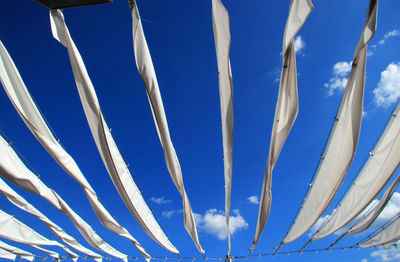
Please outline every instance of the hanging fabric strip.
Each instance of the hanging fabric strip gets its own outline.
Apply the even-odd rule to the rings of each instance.
[[[283,65],[281,75],[279,91],[271,137],[269,153],[264,178],[259,210],[259,214],[255,236],[251,251],[257,243],[264,228],[269,215],[271,204],[271,192],[272,172],[281,150],[288,136],[297,116],[298,110],[297,72],[296,67],[296,61],[294,43],[294,37],[304,23],[313,8],[312,0],[292,0],[290,4],[289,16],[286,25],[283,43]]]
[[[166,164],[172,179],[182,197],[184,217],[184,226],[194,242],[199,252],[204,253],[204,251],[200,245],[193,213],[184,186],[181,168],[173,144],[171,140],[167,121],[155,71],[143,30],[138,8],[134,0],[133,0],[131,6],[132,20],[133,42],[134,51],[136,64],[146,89],[148,98],[151,108],[155,124],[161,144],[163,148]]]
[[[378,217],[389,202],[395,191],[400,181],[400,174],[394,182],[393,182],[391,186],[387,188],[387,189],[383,195],[380,200],[368,213],[363,216],[363,218],[358,221],[357,220],[357,224],[353,225],[346,234],[347,235],[352,235],[360,233],[365,230],[369,228],[370,226]]]
[[[35,104],[20,75],[13,61],[0,40],[0,79],[3,84],[5,90],[16,110],[33,134],[48,152],[65,171],[81,185],[91,205],[100,221],[106,228],[115,233],[132,241],[146,259],[151,257],[139,243],[131,236],[129,232],[116,221],[100,202],[97,195],[88,182],[73,159],[64,149],[53,135],[42,116],[39,110]]]
[[[144,200],[139,190],[133,180],[129,170],[121,155],[101,112],[101,110],[94,88],[89,77],[82,59],[70,35],[64,20],[64,16],[60,10],[51,10],[50,13],[52,31],[54,38],[67,48],[70,60],[77,86],[81,101],[94,139],[101,156],[110,176],[114,184],[125,204],[141,226],[153,239],[168,250],[179,255],[179,252],[171,243],[155,219],[151,211]]]
[[[0,175],[20,187],[32,193],[40,195],[62,212],[69,217],[86,241],[95,248],[111,255],[126,260],[128,256],[120,252],[107,243],[78,215],[51,189],[45,185],[42,181],[25,166],[8,143],[0,136]]]
[[[5,250],[1,248],[0,249],[0,258],[10,259],[11,260],[15,261],[15,260],[17,256],[18,255],[16,255]]]
[[[212,0],[212,14],[213,28],[217,59],[219,84],[220,102],[221,114],[224,166],[225,192],[225,216],[227,228],[228,244],[228,255],[230,255],[231,249],[231,241],[230,236],[229,223],[231,200],[232,174],[233,137],[233,90],[232,75],[229,55],[230,51],[231,40],[229,19],[229,15],[226,9],[220,0]]]
[[[0,211],[0,237],[10,240],[30,245],[48,245],[52,246],[63,247],[64,246],[56,241],[50,240],[39,234],[35,231],[18,220],[15,217],[8,214],[1,210]]]
[[[293,241],[302,235],[315,224],[328,207],[334,197],[344,178],[351,164],[357,147],[361,124],[363,107],[363,102],[367,44],[374,34],[376,22],[376,12],[371,9],[364,27],[361,37],[354,54],[351,73],[344,92],[343,96],[326,149],[322,157],[317,173],[301,209],[284,240],[283,243],[288,243]]]
[[[366,240],[362,242],[357,244],[359,246],[364,248],[377,246],[395,242],[400,239],[400,213],[398,213],[394,219],[387,225],[386,225],[380,230],[377,233],[370,237]]]
[[[354,182],[344,198],[326,222],[313,237],[313,240],[320,239],[337,231],[357,216],[369,205],[382,189],[389,180],[397,168],[400,162],[400,141],[399,137],[400,127],[400,121],[398,120],[399,108],[398,106],[380,140],[357,178]],[[366,27],[365,32],[370,34],[360,41],[366,42],[373,35],[376,22],[377,10],[378,1],[371,1],[370,8],[370,13],[369,26]],[[359,44],[364,58],[366,54],[366,46]]]
[[[59,239],[69,246],[88,256],[92,258],[101,258],[101,256],[90,250],[81,245],[76,239],[66,233],[64,230],[54,223],[38,210],[30,204],[21,196],[12,189],[0,178],[0,192],[12,203],[18,207],[34,216],[43,222]],[[78,256],[70,251],[64,250],[72,257],[76,257]]]
[[[35,256],[35,255],[31,253],[18,248],[7,244],[1,241],[0,242],[0,248],[5,250],[20,257],[29,261],[33,261]]]

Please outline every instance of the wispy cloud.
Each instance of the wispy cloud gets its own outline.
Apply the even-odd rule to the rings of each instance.
[[[376,45],[374,44],[369,46],[367,54],[368,56],[372,56],[377,49],[379,45],[380,46],[381,46],[385,44],[386,40],[393,37],[397,37],[400,36],[400,31],[398,30],[394,30],[385,34],[383,38],[378,42],[378,45]]]
[[[385,34],[383,38],[384,39],[381,39],[378,43],[381,45],[383,45],[388,38],[400,36],[400,31],[398,30],[394,30],[392,31],[391,31]]]
[[[206,212],[203,216],[199,214],[194,214],[195,216],[196,226],[197,224],[198,228],[209,234],[216,236],[218,239],[223,240],[227,238],[227,230],[225,218],[225,215],[223,211],[217,211],[217,209],[211,209]],[[229,220],[230,224],[229,226],[231,235],[240,230],[248,228],[248,225],[244,218],[241,216],[239,210],[233,210]]]
[[[171,218],[173,215],[178,214],[183,212],[183,210],[167,210],[162,212],[162,216],[166,218]]]
[[[386,69],[381,73],[381,77],[378,84],[377,88],[373,92],[376,105],[383,107],[387,107],[391,105],[397,101],[400,96],[400,63],[397,64],[393,62],[388,65]]]
[[[341,61],[336,63],[333,67],[333,75],[329,80],[329,82],[324,84],[324,87],[328,89],[327,94],[329,96],[331,96],[337,91],[341,92],[345,89],[348,79],[347,77],[351,70],[352,66],[352,62]]]
[[[172,202],[171,200],[165,199],[165,197],[163,196],[158,198],[155,197],[151,197],[150,199],[153,203],[160,204],[160,205],[163,204],[167,204]]]
[[[259,201],[259,197],[256,195],[252,195],[254,196],[249,196],[247,199],[249,203],[253,204],[257,204],[256,205],[260,203]]]
[[[299,35],[295,37],[294,44],[295,52],[297,53],[301,53],[301,51],[304,47],[305,49],[306,44],[305,43],[300,35]]]
[[[380,248],[377,250],[371,253],[370,256],[376,259],[375,261],[380,261],[384,262],[391,261],[399,261],[400,259],[400,250],[396,248],[392,247],[388,249]]]

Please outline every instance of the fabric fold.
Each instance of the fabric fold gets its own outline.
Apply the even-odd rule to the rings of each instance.
[[[292,0],[290,4],[289,16],[286,24],[283,42],[282,60],[283,60],[278,98],[276,106],[269,151],[262,189],[257,226],[253,244],[250,250],[252,250],[259,241],[260,236],[266,224],[270,211],[272,197],[271,192],[272,176],[272,172],[281,151],[297,116],[298,110],[297,72],[296,65],[296,57],[294,45],[294,37],[303,25],[313,8],[312,0]]]
[[[373,151],[371,152],[368,160],[359,174],[342,200],[339,205],[313,237],[312,240],[320,239],[329,235],[335,232],[344,226],[360,214],[374,199],[384,187],[396,170],[400,163],[400,122],[397,117],[400,112],[399,105],[396,110],[393,114],[385,130]],[[364,30],[366,36],[362,37],[357,48],[361,49],[364,56],[366,55],[366,46],[361,43],[366,44],[375,31],[378,4],[378,0],[372,0],[370,4],[369,13],[369,20]]]
[[[358,43],[353,57],[352,68],[334,123],[330,137],[313,182],[300,211],[297,216],[288,233],[284,238],[283,243],[288,243],[293,241],[302,235],[313,226],[326,210],[334,197],[350,167],[357,148],[361,125],[363,106],[365,75],[367,45],[373,36],[376,29],[376,8],[371,1],[371,11],[368,15],[359,43]]]
[[[38,108],[34,102],[19,73],[12,59],[3,45],[0,40],[0,79],[8,96],[16,110],[32,133],[47,151],[66,172],[81,185],[97,217],[105,227],[114,233],[131,240],[135,246],[141,253],[147,259],[151,257],[129,232],[116,221],[101,203],[97,195],[83,174],[74,160],[65,150],[54,136],[45,121]]]
[[[7,244],[1,241],[0,242],[0,248],[9,252],[20,257],[29,261],[34,261],[35,255],[31,253],[18,248]]]
[[[67,48],[77,87],[87,120],[94,139],[105,166],[117,190],[127,207],[146,233],[162,246],[173,253],[179,254],[179,252],[172,244],[159,225],[143,198],[138,188],[134,182],[127,166],[120,153],[107,124],[102,114],[98,99],[92,83],[90,79],[81,56],[72,39],[65,23],[63,13],[59,10],[51,10],[50,13],[52,31],[54,38]]]
[[[78,215],[59,197],[57,193],[48,187],[34,174],[25,166],[8,143],[0,136],[0,175],[16,185],[30,192],[41,196],[48,201],[60,211],[69,217],[75,226],[88,243],[95,248],[106,253],[121,259],[127,260],[127,256],[114,248],[106,242]]]
[[[138,9],[134,0],[133,0],[131,5],[132,19],[133,43],[136,65],[144,84],[152,112],[155,124],[164,153],[166,164],[171,177],[175,185],[182,197],[184,218],[184,226],[194,242],[199,252],[204,253],[199,240],[193,213],[187,194],[184,187],[181,167],[170,136],[167,120],[154,67],[144,34]]]
[[[15,261],[15,260],[17,256],[17,255],[14,254],[8,251],[1,248],[0,249],[0,258],[11,259],[9,260]]]
[[[393,243],[393,244],[398,240],[400,239],[400,213],[398,213],[392,221],[388,224],[383,227],[376,233],[363,242],[356,244],[359,246],[364,248],[377,246],[382,245],[384,245],[388,243]]]
[[[12,203],[21,209],[29,213],[37,218],[43,222],[59,239],[69,246],[82,253],[92,258],[101,258],[101,256],[90,250],[81,245],[77,240],[65,232],[64,230],[54,223],[38,210],[30,204],[21,196],[12,189],[0,178],[0,192]],[[68,250],[63,249],[73,258],[79,256]]]
[[[400,176],[398,176],[394,182],[387,189],[377,204],[373,207],[354,225],[346,232],[346,235],[352,235],[360,233],[364,231],[369,228],[372,224],[378,217],[384,209],[389,202],[391,198],[395,192],[398,185],[400,181]]]
[[[231,201],[232,175],[233,143],[233,127],[234,123],[233,110],[233,87],[231,67],[229,55],[231,42],[229,15],[226,9],[220,0],[212,0],[212,18],[218,69],[220,104],[221,116],[222,132],[224,164],[225,196],[225,216],[227,228],[228,246],[228,255],[230,255],[231,249],[231,244],[229,224]]]
[[[39,245],[63,247],[63,245],[54,240],[50,240],[41,235],[17,219],[13,216],[8,214],[1,210],[0,211],[0,237],[13,241],[30,245]]]

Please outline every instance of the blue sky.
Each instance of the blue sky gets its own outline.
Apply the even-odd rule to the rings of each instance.
[[[217,67],[211,19],[211,1],[157,0],[140,0],[138,4],[145,32],[157,75],[173,142],[181,165],[186,189],[198,221],[199,237],[208,257],[224,256],[228,250],[223,227],[224,191],[222,141],[220,118]],[[183,256],[200,256],[183,226],[181,198],[168,173],[143,84],[135,66],[132,46],[131,19],[127,1],[116,0],[113,4],[64,10],[64,15],[72,36],[83,58],[99,99],[105,117],[124,157],[129,164],[135,180],[162,227]],[[299,94],[299,114],[274,170],[272,193],[273,199],[270,217],[254,254],[270,253],[285,235],[301,203],[322,150],[339,104],[355,47],[364,24],[368,1],[313,0],[315,7],[296,39]],[[258,211],[257,198],[261,190],[279,84],[282,41],[290,1],[228,1],[223,2],[230,14],[232,42],[231,52],[234,92],[234,140],[232,206],[233,214],[232,256],[247,255],[254,236]],[[63,145],[74,158],[108,210],[153,256],[172,256],[148,237],[134,220],[117,193],[101,160],[87,124],[78,95],[66,51],[51,35],[48,10],[30,0],[5,2],[0,10],[0,38],[14,60],[28,89]],[[400,93],[400,9],[396,0],[382,0],[379,4],[377,32],[370,43],[367,64],[363,123],[357,152],[347,177],[333,204],[342,196],[380,132]],[[34,138],[17,114],[5,93],[0,91],[0,127],[45,183],[56,190],[104,239],[121,251],[133,256],[140,256],[139,252],[126,240],[106,230],[96,218],[80,186],[62,170]],[[359,249],[273,257],[277,261],[391,261],[384,255],[400,256],[400,252],[375,249]],[[66,216],[37,196],[11,186],[85,246],[90,248]],[[0,209],[13,214],[45,236],[56,239],[42,223],[14,207],[1,196]],[[396,195],[378,223],[382,223],[400,209],[400,194]],[[298,250],[308,239],[306,235],[293,243],[282,247],[282,251]],[[332,237],[310,244],[309,248],[325,248],[337,238]],[[351,246],[365,235],[345,238],[337,246]],[[33,250],[26,246],[15,244],[26,250]],[[260,261],[257,257],[247,261]],[[262,261],[273,259],[265,256]]]

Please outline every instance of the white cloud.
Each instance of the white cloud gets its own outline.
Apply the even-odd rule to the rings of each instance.
[[[150,198],[151,201],[157,204],[167,204],[173,202],[170,200],[164,199],[166,198],[162,196],[162,197],[159,198],[153,197]]]
[[[294,44],[295,52],[297,53],[299,52],[300,54],[301,50],[305,47],[305,42],[303,41],[301,36],[299,35],[295,37]]]
[[[366,259],[362,259],[361,262],[368,262],[368,260]]]
[[[391,31],[385,34],[383,40],[382,38],[379,42],[380,45],[383,45],[387,39],[393,37],[400,36],[400,31],[398,30],[394,30],[392,31]]]
[[[392,247],[387,249],[381,248],[375,251],[370,254],[371,257],[376,258],[376,261],[385,261],[383,262],[390,261],[399,261],[400,259],[400,250],[396,248]]]
[[[327,96],[328,95],[329,96],[333,95],[336,90],[341,91],[345,89],[348,80],[347,76],[351,70],[352,66],[352,62],[340,61],[342,62],[337,62],[333,67],[333,75],[330,79],[329,82],[324,84],[324,85],[328,90]]]
[[[378,86],[373,92],[375,99],[375,103],[379,106],[383,107],[387,107],[395,103],[400,96],[400,63],[397,64],[393,62],[388,65],[386,69],[381,73],[381,77],[379,81]]]
[[[173,215],[178,214],[183,212],[183,210],[167,210],[162,212],[162,216],[166,218],[171,218]]]
[[[195,216],[196,225],[202,230],[209,234],[217,236],[218,239],[223,240],[227,238],[227,233],[226,226],[225,215],[223,211],[217,211],[217,209],[209,209],[203,216],[199,214],[194,214]],[[229,220],[230,224],[229,226],[231,235],[240,230],[245,229],[249,226],[248,225],[244,218],[240,214],[238,209],[233,210]]]
[[[257,204],[261,203],[259,201],[259,197],[256,195],[252,195],[254,196],[249,196],[247,199],[249,203],[253,204]]]

